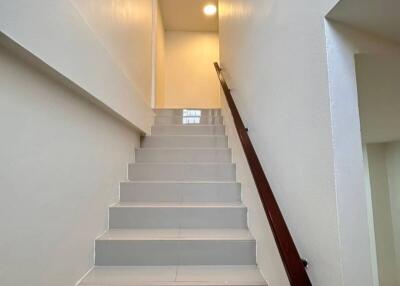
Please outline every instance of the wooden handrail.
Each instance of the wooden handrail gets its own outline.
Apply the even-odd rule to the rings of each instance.
[[[312,285],[305,268],[304,260],[301,259],[285,221],[260,162],[251,141],[232,96],[229,88],[223,76],[218,63],[214,63],[219,79],[221,85],[227,100],[235,125],[239,137],[260,197],[267,217],[275,239],[279,252],[287,274],[289,281],[292,286],[308,286]]]

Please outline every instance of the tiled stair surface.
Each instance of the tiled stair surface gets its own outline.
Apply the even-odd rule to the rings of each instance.
[[[95,241],[95,268],[78,284],[88,286],[181,285],[267,285],[256,265],[256,244],[247,227],[247,208],[241,203],[240,184],[236,182],[236,170],[231,161],[231,156],[220,110],[200,110],[201,116],[190,116],[192,120],[186,120],[186,113],[181,109],[162,109],[156,111],[155,125],[152,129],[152,135],[142,138],[141,147],[136,150],[136,162],[129,165],[128,175],[129,181],[120,183],[120,202],[109,208],[109,231]],[[194,120],[197,124],[185,124]]]

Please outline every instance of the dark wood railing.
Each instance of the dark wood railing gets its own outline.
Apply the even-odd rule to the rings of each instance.
[[[305,269],[306,261],[301,259],[295,245],[273,193],[251,141],[232,96],[229,88],[223,76],[218,63],[214,63],[219,79],[221,85],[226,97],[227,102],[233,117],[234,123],[246,157],[259,194],[267,217],[271,228],[283,263],[291,285],[294,286],[309,286],[312,285]]]

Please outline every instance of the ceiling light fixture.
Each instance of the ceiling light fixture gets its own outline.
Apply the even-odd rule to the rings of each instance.
[[[216,14],[217,13],[217,9],[216,5],[212,4],[208,4],[210,5],[206,5],[203,9],[204,14],[208,16],[212,16]]]

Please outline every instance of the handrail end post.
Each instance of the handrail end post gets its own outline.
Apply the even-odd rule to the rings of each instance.
[[[303,264],[304,268],[308,269],[309,265],[309,263],[307,259],[301,258],[301,260]]]

